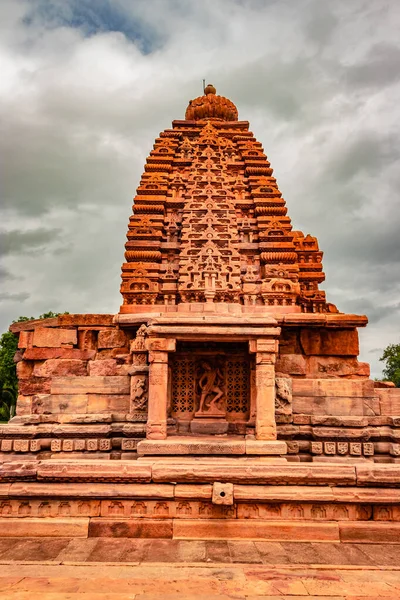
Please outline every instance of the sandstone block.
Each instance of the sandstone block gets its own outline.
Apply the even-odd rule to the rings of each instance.
[[[337,487],[333,487],[331,488],[335,503],[336,502],[358,503],[369,504],[398,504],[400,501],[400,489],[389,488],[385,488]]]
[[[324,502],[333,501],[334,497],[333,491],[336,487],[324,486],[298,486],[294,485],[280,486],[246,485],[234,484],[234,495],[235,501],[268,501],[272,502],[287,501],[291,502],[295,501],[300,502]],[[346,490],[349,488],[339,488]]]
[[[358,356],[359,352],[359,348],[358,333],[356,329],[343,329],[303,328],[300,333],[300,341],[305,355],[338,356]]]
[[[131,439],[122,439],[121,442],[121,450],[124,451],[135,451],[139,440],[130,438]]]
[[[386,464],[374,464],[369,463],[357,465],[356,466],[357,485],[364,486],[379,486],[398,487],[400,480],[400,465]]]
[[[219,454],[223,455],[238,454],[245,454],[245,440],[229,440],[208,438],[200,439],[179,437],[175,439],[170,438],[163,440],[143,440],[139,442],[137,449],[139,455],[196,455],[200,454],[207,455]]]
[[[389,451],[391,455],[392,456],[396,457],[400,456],[400,444],[398,443],[391,443],[389,446]]]
[[[337,377],[341,377],[360,376],[369,377],[370,373],[370,369],[368,363],[360,363],[354,358],[348,358],[321,356],[310,356],[307,360],[307,377],[314,378]]]
[[[293,414],[318,415],[349,416],[349,415],[358,416],[362,416],[364,413],[364,403],[362,398],[342,397],[326,397],[294,396],[292,404]]]
[[[368,418],[361,416],[334,416],[316,415],[312,415],[311,418],[311,425],[325,425],[331,427],[364,427],[368,426]]]
[[[18,439],[13,441],[13,448],[14,452],[20,452],[24,453],[29,452],[29,440],[24,440]]]
[[[41,364],[35,364],[33,371],[33,375],[38,377],[67,376],[87,376],[87,369],[86,362],[74,359],[50,359],[45,361]]]
[[[32,396],[27,396],[19,395],[17,399],[16,411],[16,415],[19,416],[29,415],[31,413],[32,409]]]
[[[114,315],[106,314],[64,314],[58,316],[58,322],[60,326],[77,326],[81,327],[90,326],[112,326],[113,324]]]
[[[253,455],[283,455],[287,453],[287,447],[286,442],[282,441],[267,441],[251,439],[246,439],[246,454]]]
[[[222,505],[233,505],[233,484],[229,483],[214,482],[212,492],[212,500],[213,504]]]
[[[375,379],[374,383],[374,387],[377,388],[394,388],[396,387],[394,383],[395,382],[387,381],[376,381]]]
[[[83,350],[72,348],[28,348],[24,354],[24,360],[35,360],[62,359],[74,359],[84,361],[94,359],[96,352],[95,350]]]
[[[87,409],[88,413],[97,413],[118,412],[125,413],[129,412],[130,398],[129,394],[114,394],[110,395],[100,394],[92,394],[88,393],[88,402]]]
[[[117,359],[108,358],[103,360],[91,361],[88,363],[89,369],[89,375],[94,376],[109,376],[128,375],[132,365],[126,364],[118,365]]]
[[[94,329],[82,328],[78,328],[78,347],[83,350],[87,350],[96,351],[97,349],[97,344],[98,330]]]
[[[77,344],[77,331],[74,329],[66,329],[43,327],[38,327],[34,330],[33,341],[33,346],[36,347],[48,347],[46,348],[54,347],[56,348],[64,346],[72,346]]]
[[[328,397],[373,397],[377,395],[372,380],[359,380],[337,379],[293,379],[293,396]]]
[[[276,361],[276,371],[283,374],[294,375],[306,375],[306,360],[302,355],[298,354],[285,354],[278,357]]]
[[[29,348],[32,344],[33,336],[33,332],[31,331],[21,331],[19,334],[18,344],[18,348]]]
[[[380,403],[380,409],[382,415],[396,416],[400,416],[400,388],[376,388],[375,391],[379,399]]]
[[[37,477],[39,481],[51,480],[68,481],[86,481],[90,482],[94,481],[137,482],[150,482],[151,478],[151,466],[139,464],[135,461],[131,462],[109,461],[100,460],[92,461],[86,461],[82,460],[74,462],[52,460],[40,462],[37,468]]]
[[[122,395],[130,393],[130,380],[129,376],[117,376],[107,377],[88,376],[84,377],[54,377],[51,382],[51,393],[54,394],[117,394]]]
[[[34,366],[33,363],[22,360],[16,364],[16,370],[18,379],[28,379],[32,374]]]
[[[125,359],[126,362],[129,362],[129,349],[128,345],[123,347],[115,348],[111,349],[111,358],[117,358],[118,360]]]
[[[320,427],[316,426],[312,428],[312,433],[313,437],[317,440],[324,440],[324,441],[332,439],[334,440],[338,439],[342,439],[344,435],[350,441],[356,441],[360,439],[364,440],[368,440],[370,436],[370,431],[366,428],[352,428],[348,427],[344,430],[340,428],[331,427]]]
[[[127,342],[126,334],[122,330],[114,329],[104,330],[99,332],[98,339],[98,348],[101,349],[116,348],[120,348],[125,346]]]
[[[366,398],[363,399],[363,411],[366,416],[377,416],[381,414],[381,409],[379,399],[376,395],[376,397],[372,397]]]
[[[172,538],[172,519],[117,519],[92,518],[90,521],[88,537],[113,537],[136,538]]]
[[[195,485],[187,484],[178,484],[174,486],[174,494],[175,498],[182,498],[205,499],[211,499],[213,489],[211,484],[199,484]]]
[[[195,434],[217,435],[224,434],[228,432],[229,423],[223,419],[219,420],[213,419],[200,418],[198,419],[193,419],[190,423],[190,431]]]
[[[383,522],[351,522],[339,522],[340,542],[363,543],[381,543],[400,544],[400,523],[396,522],[390,522],[390,524]]]
[[[255,461],[244,465],[234,465],[209,463],[187,464],[169,464],[160,462],[153,464],[152,476],[154,482],[164,482],[173,481],[179,483],[204,483],[218,481],[236,483],[246,483],[270,485],[285,485],[289,484],[318,485],[326,484],[355,485],[356,480],[355,469],[352,465],[339,465],[290,464],[278,465],[263,464]]]
[[[38,463],[34,461],[27,461],[23,462],[8,462],[0,464],[0,481],[11,481],[17,479],[31,479],[36,477]]]
[[[88,534],[89,519],[87,518],[37,518],[14,518],[10,518],[0,519],[0,537],[57,537],[86,538]]]
[[[13,448],[13,440],[11,439],[4,439],[2,440],[1,441],[1,452],[11,452]]]
[[[80,437],[84,436],[93,437],[97,436],[106,437],[110,434],[111,428],[109,424],[98,424],[87,426],[89,425],[75,424],[57,424],[52,427],[51,433],[56,436],[65,437]]]
[[[57,497],[59,496],[71,498],[125,498],[129,499],[142,498],[153,498],[172,499],[174,496],[174,486],[170,484],[148,484],[144,483],[136,484],[124,483],[120,484],[116,483],[79,483],[69,482],[67,486],[65,483],[49,482],[21,482],[19,481],[8,484],[0,484],[0,494],[1,492],[1,485],[7,486],[7,490],[12,489],[13,496],[20,497]]]
[[[51,385],[51,379],[47,377],[37,377],[33,376],[28,379],[23,379],[19,380],[19,393],[24,396],[28,396],[38,394],[46,394],[50,393]]]
[[[175,519],[173,523],[173,539],[253,539],[270,540],[275,542],[284,541],[313,541],[339,541],[339,529],[337,523],[306,522],[279,521],[237,520],[213,520]]]
[[[174,352],[176,347],[176,343],[175,339],[161,338],[147,338],[146,343],[146,349],[150,351],[161,351]]]
[[[142,422],[140,423],[130,423],[122,425],[122,429],[121,430],[123,435],[134,437],[142,437],[145,435],[146,431],[146,423]]]
[[[103,423],[111,423],[113,419],[112,415],[109,413],[101,413],[103,414],[95,413],[88,414],[84,413],[58,413],[56,416],[57,423],[64,424],[87,424],[87,425]],[[47,415],[42,415],[41,417],[42,419],[47,417]]]
[[[43,395],[37,394],[32,397],[32,412],[35,414],[49,414],[64,413],[68,414],[79,413],[86,413],[88,405],[88,396],[84,394],[60,394],[56,395],[52,394]]]

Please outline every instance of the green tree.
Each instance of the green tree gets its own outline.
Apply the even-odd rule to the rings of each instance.
[[[0,341],[0,421],[7,421],[14,416],[17,397],[18,395],[18,383],[16,371],[16,365],[14,361],[14,357],[17,351],[18,343],[18,336],[9,331],[1,334]],[[50,311],[39,316],[38,319],[44,319],[56,317],[62,314],[69,314],[67,313],[55,313]],[[35,318],[21,316],[12,323],[32,320]]]
[[[398,344],[391,344],[386,347],[379,361],[383,361],[386,363],[384,368],[383,373],[385,380],[390,381],[394,383],[396,387],[400,387],[400,343]]]

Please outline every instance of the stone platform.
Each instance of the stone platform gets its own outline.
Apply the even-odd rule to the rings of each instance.
[[[136,461],[76,461],[56,460],[3,463],[0,467],[0,537],[42,536],[47,537],[107,537],[185,539],[249,539],[277,541],[318,541],[370,543],[375,542],[399,543],[400,537],[400,514],[399,465],[349,464],[271,464],[257,458],[221,457],[220,461],[182,456],[179,462],[150,456]]]

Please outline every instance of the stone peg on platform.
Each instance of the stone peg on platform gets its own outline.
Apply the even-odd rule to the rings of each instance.
[[[214,482],[212,492],[212,503],[222,505],[233,505],[233,483],[228,483]]]

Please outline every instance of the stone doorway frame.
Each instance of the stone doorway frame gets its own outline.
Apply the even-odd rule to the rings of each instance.
[[[148,411],[146,437],[150,440],[162,440],[167,438],[168,380],[169,353],[176,351],[176,341],[205,342],[210,341],[231,342],[248,342],[250,354],[255,354],[254,369],[251,373],[250,384],[250,415],[254,415],[256,440],[277,440],[275,413],[275,363],[278,350],[278,340],[281,330],[276,320],[270,316],[261,318],[243,318],[219,316],[181,316],[175,314],[173,318],[157,317],[149,320],[145,345],[148,354],[149,372],[148,395]]]

